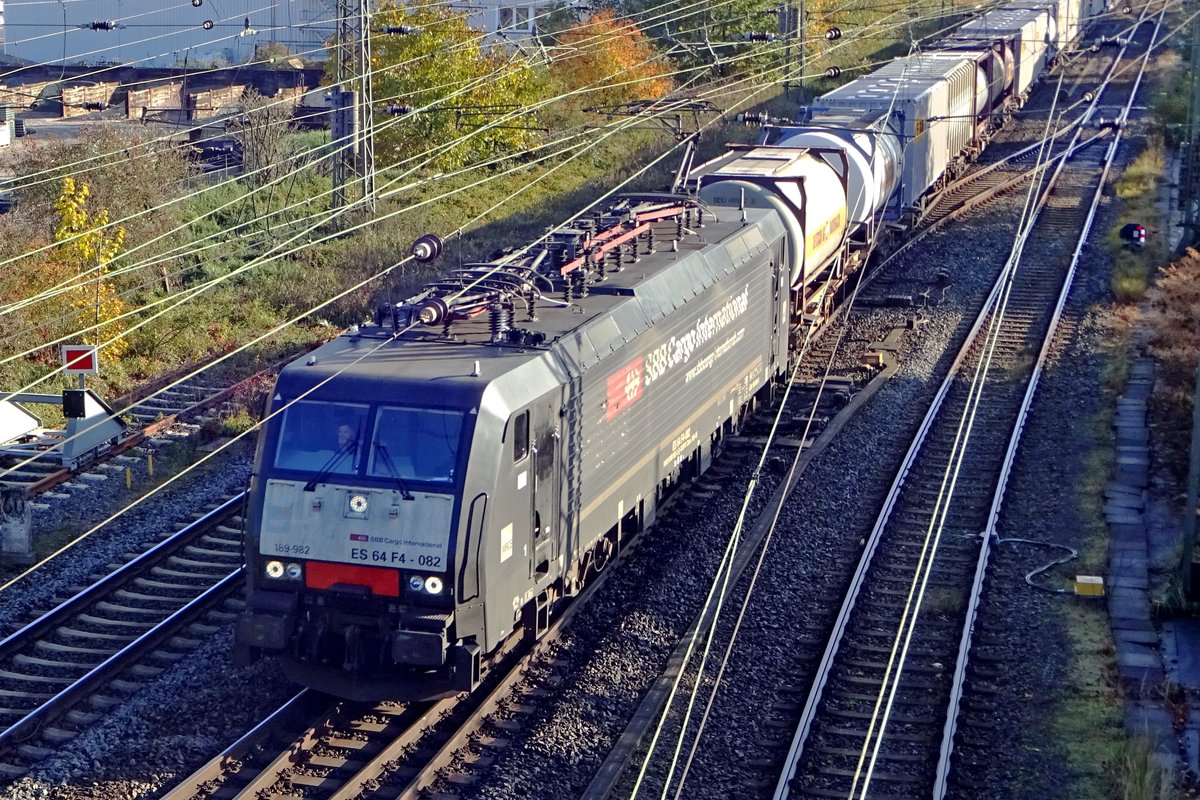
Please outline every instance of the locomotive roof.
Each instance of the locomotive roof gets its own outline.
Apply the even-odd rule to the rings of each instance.
[[[774,210],[746,209],[746,223],[737,209],[719,209],[717,214],[706,213],[705,226],[680,240],[677,253],[670,250],[670,236],[659,237],[660,249],[589,287],[589,294],[564,307],[562,291],[548,292],[536,305],[537,321],[530,321],[520,304],[511,325],[546,335],[543,345],[527,347],[492,343],[487,313],[451,325],[449,339],[443,336],[441,327],[418,327],[391,340],[391,327],[362,326],[357,335],[346,333],[286,366],[279,376],[278,389],[288,399],[321,384],[311,395],[312,399],[379,399],[463,408],[476,407],[485,388],[494,381],[515,382],[546,374],[546,369],[580,375],[674,310],[769,247],[785,231]],[[391,395],[380,386],[394,381],[401,394]],[[662,228],[674,232],[674,222]],[[523,365],[532,367],[523,378]]]

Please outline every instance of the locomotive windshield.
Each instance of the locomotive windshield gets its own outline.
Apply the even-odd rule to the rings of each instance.
[[[371,448],[368,472],[371,476],[388,478],[397,476],[404,480],[436,482],[448,482],[453,480],[464,415],[456,411],[391,407],[383,407],[377,411],[374,439]]]
[[[364,454],[362,444],[368,407],[348,404],[300,401],[286,408],[275,461],[277,468],[327,474],[350,474],[356,472]]]

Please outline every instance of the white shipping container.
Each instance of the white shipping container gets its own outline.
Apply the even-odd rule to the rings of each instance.
[[[56,64],[127,64],[135,66],[162,67],[190,64],[237,64],[252,61],[257,46],[276,42],[307,58],[324,58],[323,43],[334,33],[337,0],[224,0],[193,5],[192,0],[76,0],[62,4],[54,2],[9,4],[3,15],[5,33],[3,45],[5,55],[35,63]],[[111,21],[120,26],[112,30],[92,30],[93,23]]]
[[[1007,54],[1014,71],[1014,95],[1024,94],[1045,69],[1047,61],[1052,54],[1051,45],[1055,26],[1048,7],[1037,8],[1008,8],[991,11],[965,24],[956,35],[954,39],[961,41],[991,42],[1002,39],[1006,42]]]
[[[921,195],[935,183],[953,159],[972,142],[975,128],[975,104],[977,93],[976,66],[973,59],[951,52],[918,55],[897,60],[868,75],[846,84],[816,100],[813,105],[814,110],[838,108],[890,112],[894,129],[903,143],[901,183],[894,202],[905,208],[915,207]]]

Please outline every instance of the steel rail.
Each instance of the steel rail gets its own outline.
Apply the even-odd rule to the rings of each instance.
[[[271,734],[273,727],[283,724],[295,717],[305,714],[307,705],[313,702],[314,691],[303,689],[265,719],[260,722],[207,763],[196,770],[169,792],[162,796],[159,800],[184,800],[198,795],[197,787],[219,780],[225,776],[231,767],[245,758],[251,751],[260,746]]]
[[[773,794],[774,800],[784,800],[791,795],[790,782],[802,755],[827,684],[833,674],[833,666],[871,565],[893,511],[899,500],[905,480],[915,465],[921,449],[940,416],[944,401],[969,355],[984,324],[994,311],[1002,290],[1011,277],[1006,268],[998,277],[938,390],[894,478],[849,586],[820,663]],[[1078,142],[1081,125],[1076,127],[1072,142],[1040,197],[1022,237],[1027,237],[1044,207],[1069,156],[1095,141],[1098,137]],[[1098,106],[1103,87],[1108,87],[1124,52],[1124,47],[1106,75],[1083,117],[1084,123]]]
[[[706,605],[697,615],[668,660],[666,668],[642,699],[631,720],[578,800],[607,800],[612,797],[625,770],[646,735],[659,718],[669,696],[670,688],[678,674],[687,667],[690,659],[686,658],[689,643],[696,631],[709,626],[715,607]],[[788,479],[781,482],[764,506],[743,542],[739,544],[729,582],[731,586],[737,582],[777,520],[780,508],[789,498],[809,464],[827,448],[846,424],[862,406],[898,372],[899,364],[891,359],[854,398],[834,416],[808,448],[797,448]]]
[[[194,621],[240,588],[243,568],[238,567],[217,583],[65,688],[20,720],[0,733],[0,752],[5,750],[36,734],[39,728],[61,715],[96,689],[105,684],[175,634],[177,630]]]
[[[146,567],[172,555],[190,544],[202,535],[235,514],[247,494],[243,491],[233,496],[219,506],[81,591],[0,641],[0,660],[10,657],[30,641],[46,634],[70,617],[141,576],[145,572]]]
[[[1031,376],[1014,424],[989,512],[987,525],[981,536],[981,545],[959,648],[935,779],[933,800],[943,800],[948,790],[954,739],[965,686],[969,656],[993,539],[997,534],[996,529],[1008,483],[1031,405],[1037,389],[1042,370],[1054,341],[1083,250],[1088,240],[1121,137],[1119,128],[1109,144],[1100,178],[1095,189],[1083,228],[1070,263]],[[1165,10],[1159,16],[1150,44],[1122,115],[1126,117],[1135,102],[1153,45],[1157,41]]]

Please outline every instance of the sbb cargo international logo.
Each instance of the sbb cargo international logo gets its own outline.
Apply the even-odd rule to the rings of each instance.
[[[607,385],[607,399],[606,420],[611,420],[639,399],[642,395],[644,380],[644,358],[639,356],[609,377]]]

